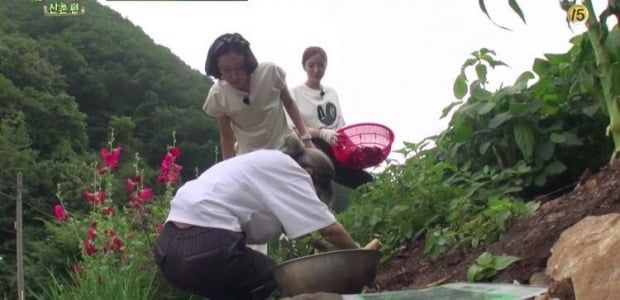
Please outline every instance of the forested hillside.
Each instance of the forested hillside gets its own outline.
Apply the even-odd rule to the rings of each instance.
[[[13,297],[15,286],[15,233],[14,229],[16,182],[17,172],[23,172],[24,192],[24,228],[26,276],[30,281],[47,275],[28,271],[28,267],[40,260],[32,254],[33,242],[45,240],[39,218],[49,218],[53,206],[62,196],[68,209],[79,210],[87,207],[80,193],[90,175],[87,165],[97,160],[96,154],[102,146],[106,146],[113,131],[113,146],[123,146],[121,160],[132,161],[138,152],[147,174],[152,174],[167,146],[175,143],[184,151],[177,163],[185,167],[181,178],[188,178],[213,163],[217,136],[217,125],[200,110],[211,82],[205,76],[190,68],[166,48],[155,44],[143,31],[115,12],[91,0],[80,0],[87,8],[87,14],[77,17],[43,17],[43,4],[24,0],[2,0],[0,7],[0,167],[0,229],[0,289],[9,297]],[[58,264],[66,263],[64,256],[58,255]],[[121,173],[130,174],[131,170],[120,169]],[[49,249],[49,255],[61,249]]]
[[[42,4],[25,0],[0,0],[0,295],[8,299],[16,295],[15,222],[17,174],[23,174],[25,295],[30,299],[193,299],[159,278],[150,248],[162,227],[175,188],[216,161],[217,125],[200,110],[211,82],[116,13],[92,0],[79,0],[87,9],[86,16],[44,18]],[[483,47],[464,58],[463,66],[455,66],[454,102],[436,115],[450,119],[446,130],[419,141],[404,142],[404,147],[394,151],[403,155],[404,162],[389,161],[371,183],[352,191],[346,210],[336,217],[358,242],[380,238],[384,261],[391,260],[377,289],[412,288],[418,271],[430,276],[421,286],[435,285],[450,280],[488,281],[508,267],[537,273],[546,266],[547,245],[530,243],[516,235],[506,245],[519,253],[485,252],[488,246],[505,238],[517,220],[529,220],[540,230],[514,229],[545,242],[556,239],[561,229],[593,211],[587,202],[608,212],[617,210],[616,173],[604,168],[620,151],[620,115],[617,84],[620,72],[620,27],[609,28],[591,18],[588,32],[574,36],[567,52],[548,54],[533,60],[531,70],[524,70],[514,83],[490,89],[487,76],[512,60]],[[290,242],[276,237],[270,243],[269,256],[278,262],[317,252],[312,246],[313,234]],[[580,187],[589,173],[605,170],[588,189],[600,182],[600,192],[559,200],[567,211],[550,210],[542,201]],[[565,212],[568,216],[554,229],[531,215],[550,216],[559,221]],[[620,6],[615,0],[599,18],[605,19]],[[497,266],[505,253],[519,258]],[[447,257],[446,268],[432,263]],[[462,256],[461,263],[451,260],[455,253]],[[410,254],[407,264],[397,260]],[[456,262],[460,273],[453,273]]]

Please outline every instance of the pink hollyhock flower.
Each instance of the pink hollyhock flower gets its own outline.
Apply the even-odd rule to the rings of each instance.
[[[180,156],[181,152],[180,148],[175,146],[173,147],[172,147],[168,150],[168,154],[169,153],[176,158]]]
[[[84,240],[84,249],[87,255],[90,255],[88,256],[95,254],[97,251],[92,240],[88,239]]]
[[[176,159],[180,156],[180,149],[177,147],[171,147],[165,155],[160,164],[160,174],[158,177],[158,181],[164,183],[171,183],[173,184],[177,182],[179,175],[182,170],[182,166],[174,163]]]
[[[99,175],[103,175],[110,170],[109,167],[105,166],[107,167],[103,167],[98,169],[98,173]]]
[[[144,188],[140,190],[138,194],[139,198],[145,201],[146,201],[152,198],[153,194],[153,192],[152,188]]]
[[[129,197],[129,201],[133,209],[141,209],[144,205],[144,200],[139,197],[139,195],[135,194],[131,194]]]
[[[111,239],[110,246],[112,249],[117,250],[121,250],[123,244],[122,243],[122,242],[115,231],[114,230],[110,230],[109,235]]]
[[[122,240],[121,242],[120,238],[116,235],[112,237],[111,246],[111,248],[115,250],[120,251],[123,245]]]
[[[76,263],[72,265],[72,268],[74,272],[78,274],[78,275],[82,273],[82,268],[81,264],[77,263]]]
[[[129,177],[126,181],[126,185],[128,192],[133,192],[136,186],[136,182],[130,178]]]
[[[108,215],[112,215],[113,211],[113,207],[109,206],[105,206],[107,207],[104,207],[102,211],[103,215],[110,216]]]
[[[97,236],[97,232],[95,228],[93,227],[89,227],[87,231],[87,239],[91,240],[91,241],[95,239]]]
[[[87,201],[93,204],[100,204],[104,202],[106,197],[105,192],[101,191],[97,191],[93,193],[89,192],[89,190],[85,188],[82,192]]]
[[[66,212],[64,208],[61,204],[56,204],[54,207],[54,213],[56,218],[60,221],[65,221],[67,218]]]
[[[115,148],[110,151],[106,148],[102,147],[100,152],[102,160],[105,166],[109,168],[110,170],[118,168],[120,154],[122,149],[123,148],[119,147]]]
[[[181,171],[183,170],[182,166],[176,164],[172,164],[170,168],[161,168],[160,170],[160,174],[157,178],[159,182],[164,183],[169,183],[173,184],[177,182],[179,176]]]
[[[160,169],[170,169],[174,163],[177,157],[173,155],[169,152],[167,152],[162,160],[160,164]]]
[[[126,181],[126,186],[128,190],[128,192],[133,192],[138,183],[142,182],[141,181],[141,176],[136,176],[133,178],[128,178]]]

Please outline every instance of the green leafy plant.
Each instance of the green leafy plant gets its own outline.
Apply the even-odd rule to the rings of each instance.
[[[430,256],[434,259],[442,255],[454,245],[458,242],[458,233],[450,227],[445,227],[437,226],[429,230],[427,234],[425,243],[424,252]]]
[[[492,241],[506,228],[507,219],[524,214],[526,205],[510,195],[521,190],[522,183],[516,175],[521,170],[512,168],[501,171],[494,170],[487,167],[477,171],[466,165],[459,168],[448,162],[438,161],[437,148],[425,149],[426,141],[417,144],[409,143],[400,152],[410,156],[404,164],[389,165],[383,173],[377,176],[374,182],[354,192],[348,209],[339,216],[345,227],[349,229],[357,240],[362,240],[377,236],[383,243],[384,259],[398,251],[402,245],[425,235],[426,239],[425,249],[428,254],[434,257],[439,256],[456,243],[471,242],[476,245]],[[500,204],[500,209],[491,207]]]
[[[425,247],[425,253],[434,258],[436,258],[444,253],[457,243],[463,246],[469,245],[474,248],[494,242],[500,239],[501,235],[506,232],[509,228],[510,221],[517,217],[529,217],[537,208],[539,204],[535,202],[530,202],[526,203],[520,200],[507,197],[490,198],[487,204],[478,209],[467,207],[467,201],[455,201],[446,217],[448,224],[439,224],[429,230],[426,236]]]
[[[331,246],[324,243],[321,235],[317,231],[294,240],[288,240],[285,236],[275,237],[270,240],[268,244],[268,254],[275,262],[280,263],[288,260],[318,253],[324,251],[330,250]]]
[[[607,1],[607,6],[598,17],[592,4],[592,0],[584,0],[582,3],[588,11],[588,18],[586,22],[587,32],[582,35],[584,50],[577,59],[587,60],[587,55],[594,55],[594,64],[592,68],[583,70],[580,74],[587,80],[579,83],[581,89],[592,93],[600,103],[601,110],[608,115],[609,121],[605,131],[607,135],[612,137],[614,144],[614,149],[611,154],[611,161],[620,156],[620,88],[617,84],[620,80],[620,38],[620,25],[616,25],[614,29],[610,31],[607,25],[608,17],[615,16],[620,23],[620,0],[613,0]],[[521,18],[525,23],[525,18],[516,0],[510,0],[509,3],[511,7]],[[563,10],[567,10],[573,5],[574,1],[561,0],[560,6]],[[489,16],[484,4],[485,0],[479,0],[481,10]],[[567,18],[567,23],[570,28],[570,23]]]
[[[493,198],[489,200],[487,207],[470,220],[464,223],[460,228],[462,241],[470,241],[472,248],[482,244],[487,244],[499,240],[502,234],[506,232],[509,228],[509,222],[517,217],[522,217],[526,218],[532,215],[540,203],[532,202],[525,203],[522,201],[505,197],[507,198]]]
[[[595,169],[607,163],[606,157],[613,149],[600,129],[605,126],[606,119],[592,90],[586,87],[590,81],[583,71],[594,68],[594,58],[580,35],[571,40],[573,46],[566,54],[548,54],[534,61],[533,72],[525,72],[511,85],[505,85],[493,91],[489,90],[487,80],[489,70],[506,64],[496,58],[492,50],[484,48],[474,52],[464,63],[454,85],[454,94],[459,100],[445,108],[442,116],[451,118],[448,127],[438,135],[429,137],[417,143],[407,143],[398,152],[404,156],[405,162],[401,164],[390,162],[384,170],[373,182],[354,191],[350,199],[348,209],[338,216],[358,241],[375,235],[384,242],[384,260],[400,250],[403,245],[425,236],[425,250],[431,257],[437,257],[455,245],[475,247],[497,240],[509,227],[512,219],[530,214],[536,207],[536,203],[525,203],[522,199],[568,185],[576,180],[586,168]],[[539,81],[533,82],[537,74]]]
[[[513,263],[519,260],[519,258],[514,256],[508,256],[504,255],[500,256],[495,256],[488,252],[483,252],[476,260],[476,262],[468,268],[467,275],[467,280],[471,282],[481,281],[485,281],[490,279]]]
[[[494,51],[484,48],[472,53],[472,57],[465,61],[455,81],[454,96],[460,99],[445,108],[442,117],[452,114],[448,129],[441,133],[437,139],[439,159],[450,161],[459,167],[466,166],[474,170],[485,168],[500,171],[512,169],[519,186],[527,187],[527,192],[533,193],[545,186],[556,187],[576,177],[586,168],[597,168],[605,163],[604,159],[591,160],[585,157],[599,157],[592,153],[611,152],[611,148],[602,132],[595,130],[604,125],[605,117],[599,110],[600,106],[591,90],[585,87],[590,80],[582,74],[584,69],[593,69],[594,57],[588,54],[581,37],[572,39],[573,46],[568,53],[561,55],[546,54],[547,59],[538,59],[534,62],[533,69],[539,77],[538,81],[530,86],[529,82],[536,77],[529,71],[520,75],[512,86],[502,86],[496,91],[486,90],[487,67],[506,65],[494,57]],[[473,79],[467,71],[471,68],[475,69]],[[574,159],[578,156],[584,159]]]
[[[373,182],[361,188],[354,190],[351,196],[347,210],[337,216],[341,222],[352,234],[356,240],[362,241],[378,237],[384,245],[382,249],[387,257],[396,252],[405,243],[418,237],[438,219],[440,215],[444,215],[447,202],[462,192],[459,187],[451,186],[445,181],[445,171],[454,168],[449,164],[438,162],[435,158],[434,149],[424,149],[427,140],[417,144],[405,143],[405,148],[400,150],[410,156],[405,164],[390,163],[382,173],[377,176]]]

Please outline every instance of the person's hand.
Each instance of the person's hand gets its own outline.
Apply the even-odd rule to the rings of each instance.
[[[329,244],[325,239],[321,238],[315,239],[314,237],[310,242],[311,245],[317,249],[321,251],[325,251],[329,250],[330,246],[330,242]]]
[[[308,148],[315,148],[315,149],[317,148],[311,140],[308,140],[303,142],[305,147]]]
[[[333,145],[336,143],[338,135],[336,131],[328,129],[320,129],[319,136],[319,137],[327,143],[331,145]]]

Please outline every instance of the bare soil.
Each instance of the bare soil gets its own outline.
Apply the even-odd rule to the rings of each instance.
[[[585,217],[591,215],[602,215],[614,212],[620,212],[620,159],[615,164],[605,167],[593,175],[586,171],[579,181],[570,192],[554,198],[540,197],[534,201],[540,201],[541,205],[531,218],[515,220],[509,231],[498,242],[482,247],[474,249],[456,246],[445,255],[435,260],[424,254],[424,240],[418,240],[406,246],[390,261],[380,266],[372,291],[384,291],[422,288],[451,282],[466,281],[466,271],[483,251],[488,251],[496,255],[503,254],[517,256],[521,259],[496,276],[492,281],[499,282],[529,284],[533,274],[545,271],[547,259],[551,256],[550,250],[563,231]]]

